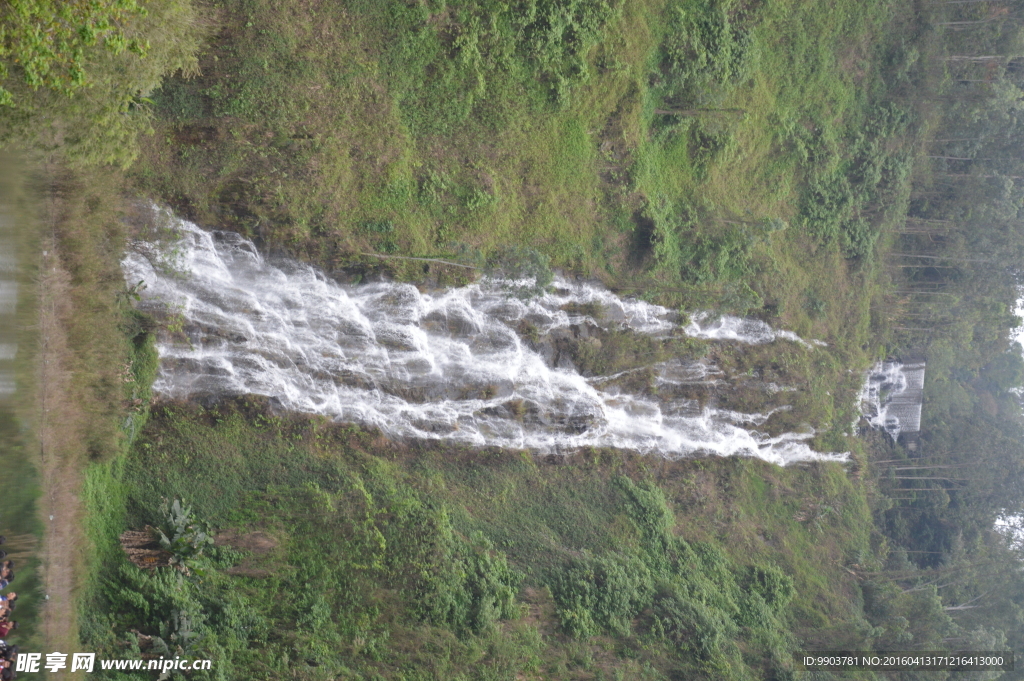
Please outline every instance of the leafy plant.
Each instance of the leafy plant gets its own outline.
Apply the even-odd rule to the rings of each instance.
[[[48,88],[67,95],[87,84],[85,48],[99,44],[115,56],[127,51],[143,57],[149,48],[148,41],[128,37],[124,27],[136,16],[145,16],[148,11],[135,0],[118,0],[102,3],[91,0],[10,0],[7,9],[0,13],[0,83],[8,78],[12,68],[19,72],[24,82],[33,89]],[[0,85],[0,105],[10,105],[15,97],[9,90]]]
[[[191,563],[203,554],[204,549],[213,545],[212,529],[208,523],[195,517],[190,507],[183,506],[180,499],[176,498],[172,502],[165,499],[160,508],[161,514],[167,517],[162,526],[156,528],[161,548],[171,553],[170,564],[187,571],[195,566]]]
[[[569,634],[584,639],[603,630],[620,635],[629,635],[631,628],[631,621],[639,611],[649,603],[653,590],[651,572],[641,561],[633,557],[616,554],[598,556],[584,555],[569,561],[553,580],[552,591],[558,605],[562,625]]]
[[[403,585],[418,619],[450,627],[460,634],[479,634],[490,628],[498,619],[512,619],[516,613],[515,599],[522,576],[510,566],[504,553],[495,549],[493,543],[477,531],[466,540],[454,534],[447,510],[416,502],[411,502],[396,514],[400,519],[387,528],[388,557],[391,562],[392,579]]]
[[[656,600],[654,611],[655,622],[654,631],[674,643],[679,649],[692,653],[700,659],[709,660],[721,656],[723,647],[728,646],[730,641],[735,638],[738,631],[737,626],[727,614],[718,609],[696,600],[689,599],[677,593],[670,593]]]
[[[789,603],[795,594],[795,587],[791,577],[775,566],[768,565],[766,566],[752,566],[748,569],[747,584],[747,589],[760,595],[768,606],[777,611]]]
[[[567,104],[571,89],[589,78],[589,66],[585,56],[597,40],[603,27],[614,15],[617,9],[616,3],[604,0],[535,0],[514,15],[523,41],[520,48],[536,66],[542,81],[548,85],[552,99],[560,105]]]
[[[667,104],[708,103],[703,100],[709,97],[720,97],[728,90],[722,87],[732,82],[742,80],[750,65],[750,39],[742,24],[732,23],[727,2],[712,2],[701,8],[686,6],[680,2],[673,5],[669,11],[671,18],[666,37],[661,46],[661,72],[659,78],[663,100]]]
[[[360,226],[360,231],[366,234],[374,237],[374,247],[381,252],[387,254],[394,253],[399,250],[394,238],[395,226],[391,220],[373,220],[363,222]]]
[[[159,624],[160,637],[153,637],[154,648],[156,652],[169,656],[184,654],[191,650],[201,637],[198,633],[193,630],[193,619],[185,611],[173,610],[168,620]]]

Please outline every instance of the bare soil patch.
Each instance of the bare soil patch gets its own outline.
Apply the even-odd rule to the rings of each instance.
[[[235,550],[248,552],[253,554],[239,564],[226,570],[227,575],[255,578],[265,578],[270,576],[273,572],[270,568],[263,566],[264,558],[274,552],[279,544],[278,540],[267,532],[257,531],[244,533],[230,528],[219,533],[214,539],[215,546],[227,546]]]
[[[228,546],[236,550],[250,552],[256,555],[266,555],[278,547],[278,540],[269,534],[261,531],[242,533],[236,530],[226,530],[217,534],[214,540],[215,546]]]

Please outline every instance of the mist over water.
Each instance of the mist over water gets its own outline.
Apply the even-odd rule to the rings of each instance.
[[[556,280],[552,293],[524,302],[485,282],[461,288],[424,292],[409,283],[339,284],[313,267],[291,260],[264,258],[251,243],[232,233],[204,231],[187,221],[175,221],[182,240],[162,257],[156,245],[139,245],[122,263],[129,287],[144,280],[141,308],[177,322],[183,333],[163,335],[159,342],[162,369],[153,390],[169,398],[255,394],[267,396],[282,409],[320,414],[377,428],[392,438],[419,438],[556,452],[587,446],[623,448],[673,457],[702,454],[755,456],[781,464],[810,459],[842,459],[845,455],[818,453],[807,445],[814,431],[770,436],[755,429],[772,416],[703,408],[685,395],[687,387],[725,380],[720,370],[702,363],[675,360],[650,367],[654,391],[631,393],[617,377],[583,377],[564,355],[532,349],[519,330],[542,336],[566,333],[569,328],[621,327],[658,336],[686,333],[706,338],[728,338],[745,342],[803,342],[794,335],[776,332],[761,322],[696,316],[683,328],[676,312],[641,301],[624,299],[592,284]]]

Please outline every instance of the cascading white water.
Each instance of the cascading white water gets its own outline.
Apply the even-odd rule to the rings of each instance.
[[[925,366],[924,362],[905,364],[892,359],[875,365],[869,372],[860,396],[861,412],[872,427],[886,430],[895,441],[901,433],[915,433],[920,431],[924,386]]]
[[[152,244],[129,253],[122,264],[129,286],[145,281],[142,307],[178,317],[190,340],[160,339],[161,371],[153,390],[166,397],[185,398],[201,395],[258,394],[268,396],[285,409],[329,415],[335,419],[376,427],[391,437],[430,438],[473,444],[556,451],[588,446],[616,447],[676,457],[698,453],[757,456],[779,464],[811,459],[844,459],[845,455],[816,453],[805,443],[814,432],[790,433],[772,437],[738,424],[762,425],[772,414],[742,414],[699,407],[694,400],[672,395],[675,387],[713,382],[721,372],[704,364],[673,361],[653,367],[656,396],[632,395],[611,377],[584,378],[567,361],[553,367],[515,331],[526,324],[534,333],[549,334],[581,325],[620,324],[640,333],[666,335],[678,330],[677,315],[664,307],[620,298],[597,286],[558,280],[552,292],[528,302],[508,297],[496,286],[480,285],[424,293],[411,284],[383,283],[341,286],[313,267],[290,260],[262,258],[252,243],[232,233],[209,233],[180,220],[181,241],[175,248],[175,272],[151,263]],[[577,311],[601,308],[600,321]]]
[[[727,315],[715,318],[708,312],[702,311],[692,315],[690,323],[686,325],[685,331],[690,336],[712,340],[735,340],[752,344],[768,343],[780,339],[790,340],[806,347],[828,345],[822,341],[814,339],[809,343],[793,332],[775,330],[761,320],[742,318]]]

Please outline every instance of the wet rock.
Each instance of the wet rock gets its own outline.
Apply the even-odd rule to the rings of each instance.
[[[372,391],[378,388],[377,384],[373,377],[363,372],[348,370],[339,370],[330,375],[336,385],[350,387],[368,391]]]
[[[546,365],[550,366],[554,366],[559,353],[555,347],[554,343],[549,339],[544,339],[533,346],[533,350],[539,355]]]
[[[555,363],[555,368],[563,369],[572,372],[576,372],[576,367],[571,357],[569,352],[559,352]]]
[[[492,354],[510,351],[515,349],[518,343],[516,335],[510,330],[505,327],[494,326],[487,329],[473,338],[470,344],[471,351],[475,354]]]
[[[416,351],[418,347],[414,334],[410,331],[402,327],[386,325],[382,325],[375,330],[378,343],[386,348],[390,350],[403,351]]]
[[[429,326],[433,330],[455,336],[469,337],[480,333],[481,327],[468,311],[457,308],[453,309],[435,310],[424,316],[423,321],[425,326]]]

